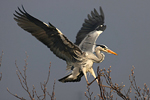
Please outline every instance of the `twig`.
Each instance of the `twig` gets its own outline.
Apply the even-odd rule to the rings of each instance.
[[[134,71],[135,67],[133,66],[131,70],[131,76],[129,76],[129,78],[131,85],[136,92],[137,96],[140,97],[141,97],[141,92],[140,94],[141,88],[139,86],[138,88],[135,80]]]
[[[4,55],[3,50],[0,57],[0,66],[1,68],[2,56]],[[2,72],[0,72],[0,82],[2,78]]]
[[[27,100],[22,97],[20,97],[16,94],[11,93],[7,87],[7,91],[12,95],[17,98],[21,100]]]
[[[135,67],[133,66],[132,66],[131,73],[131,75],[129,75],[129,79],[131,84],[131,86],[135,91],[135,97],[136,99],[145,100],[149,100],[150,98],[149,88],[147,86],[145,82],[144,85],[144,86],[142,94],[141,91],[142,91],[141,88],[138,86],[137,86],[135,78],[134,71]]]
[[[97,96],[99,96],[99,100],[101,100],[102,98],[102,100],[106,99],[105,96],[104,92],[105,94],[104,90],[105,91],[104,87],[102,87],[102,82],[101,78],[102,74],[101,72],[106,69],[101,70],[103,69],[99,70],[99,66],[97,67],[98,79],[98,83],[100,84],[98,84],[100,91],[100,95]]]
[[[50,74],[51,62],[49,68],[48,76],[46,81],[43,82],[45,83],[40,83],[41,87],[41,89],[43,93],[42,95],[38,95],[35,90],[35,94],[38,99],[39,100],[46,100],[46,94],[47,94],[50,96],[51,100],[55,100],[55,98],[56,100],[54,91],[55,87],[55,83],[56,83],[54,80],[53,90],[52,91],[52,95],[50,95],[51,94],[47,91],[47,87],[46,87],[49,81],[50,75]]]
[[[43,92],[43,96],[44,96],[42,100],[44,100],[46,97],[47,87],[46,87],[49,80],[50,75],[50,71],[51,63],[50,63],[48,75],[46,82],[45,80],[43,84],[41,82],[40,85],[41,83],[41,88]]]
[[[106,72],[106,69],[105,68],[100,70],[99,69],[98,67],[97,71],[99,82],[100,83],[99,86],[101,95],[100,95],[102,100],[108,98],[113,98],[113,95],[111,95],[111,92],[113,90],[114,91],[122,98],[125,100],[129,100],[128,99],[122,92],[121,94],[121,91],[124,86],[125,85],[118,86],[118,84],[113,85],[110,75],[111,69],[110,71],[111,67],[111,65]],[[102,75],[105,79],[107,84],[111,87],[112,90],[110,91],[110,93],[106,92],[104,88],[102,86],[102,80],[101,82],[100,78]]]
[[[56,100],[55,95],[55,91],[54,93],[55,88],[56,80],[54,80],[53,88],[51,96],[49,92],[46,93],[50,96],[51,100]]]
[[[92,98],[93,92],[90,93],[90,89],[88,85],[87,86],[87,93],[85,91],[85,96],[89,99],[87,100],[92,100]],[[97,99],[96,98],[96,97],[95,95],[93,100]],[[86,94],[88,93],[88,95]]]
[[[124,90],[126,97],[130,99],[130,97],[129,97],[132,91],[132,89],[131,91],[132,87],[131,84],[126,94],[126,90],[125,92]]]

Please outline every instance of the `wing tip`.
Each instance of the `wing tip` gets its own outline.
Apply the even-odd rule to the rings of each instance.
[[[103,18],[103,21],[105,17],[104,14],[102,7],[100,5],[100,13]]]

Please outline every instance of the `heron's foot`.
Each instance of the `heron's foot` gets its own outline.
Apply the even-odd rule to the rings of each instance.
[[[87,80],[87,85],[89,86],[99,77],[96,77],[93,81],[89,83]]]
[[[90,82],[90,84],[87,80],[87,86],[89,86],[94,82]]]
[[[87,86],[90,86],[91,85],[87,80],[86,83],[87,81]]]
[[[89,86],[93,83],[87,83],[88,87]]]
[[[97,79],[95,78],[92,82],[88,83],[89,85],[89,86]]]

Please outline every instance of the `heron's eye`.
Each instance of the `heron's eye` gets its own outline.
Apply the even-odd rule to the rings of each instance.
[[[106,48],[103,49],[106,50]]]

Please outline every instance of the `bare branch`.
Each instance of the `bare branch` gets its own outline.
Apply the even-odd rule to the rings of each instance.
[[[143,93],[142,90],[139,86],[137,86],[135,78],[134,71],[135,67],[133,66],[132,65],[131,74],[130,76],[129,74],[129,78],[131,85],[131,86],[135,91],[135,97],[136,99],[145,100],[149,100],[150,98],[149,88],[147,86],[145,82],[144,84]]]
[[[46,93],[50,96],[51,100],[56,100],[55,95],[55,91],[54,93],[56,81],[55,79],[52,92],[51,96],[49,92]]]
[[[110,74],[111,72],[110,68],[111,70],[111,65],[108,69],[107,71],[104,67],[104,69],[99,69],[99,66],[97,69],[98,79],[99,85],[98,83],[100,90],[100,92],[99,99],[102,100],[100,99],[104,100],[109,98],[109,100],[113,99],[112,91],[116,92],[118,96],[119,96],[125,100],[128,100],[128,96],[127,98],[121,91],[124,86],[124,85],[121,84],[119,87],[119,85],[115,83],[115,86],[112,82]],[[107,92],[106,91],[103,85],[102,86],[102,82],[101,77],[104,77],[106,82],[110,87],[110,92],[109,93]]]
[[[2,56],[4,55],[3,50],[0,57],[0,66],[1,68]],[[2,72],[0,72],[0,82],[2,78]]]
[[[110,68],[111,70],[111,65],[106,71],[105,67],[104,69],[99,69],[99,66],[97,69],[97,75],[98,75],[96,79],[94,81],[97,79],[98,79],[98,85],[100,90],[100,94],[98,94],[99,100],[113,100],[113,96],[112,92],[117,93],[117,95],[121,97],[122,99],[127,100],[131,100],[131,98],[129,97],[132,91],[131,89],[133,88],[135,91],[135,99],[138,100],[150,100],[150,94],[149,89],[146,84],[145,82],[144,84],[144,88],[142,89],[138,86],[137,86],[135,78],[134,71],[135,67],[133,66],[131,70],[131,75],[129,75],[129,79],[131,84],[129,88],[125,94],[124,94],[121,92],[124,86],[125,87],[125,85],[123,85],[123,83],[120,85],[116,84],[118,83],[113,84],[112,79],[110,75],[111,71]],[[91,100],[91,96],[90,98],[91,94],[89,93],[89,89],[88,87],[87,91],[89,94],[87,95],[85,91],[85,96],[89,99],[87,100]],[[102,85],[102,78],[104,78],[108,86]],[[105,88],[107,88],[105,87],[110,88],[110,90],[108,93]],[[115,99],[117,100],[117,98]],[[92,93],[93,95],[93,92]]]
[[[16,94],[11,93],[7,87],[7,91],[12,95],[17,98],[21,100],[27,100],[22,97],[20,97]]]
[[[141,88],[137,86],[135,79],[134,72],[135,67],[133,65],[131,71],[131,76],[129,76],[129,78],[131,85],[136,92],[136,95],[139,97],[141,97],[141,93],[139,92],[141,92]]]
[[[41,89],[43,91],[43,94],[42,95],[37,95],[37,93],[36,93],[37,98],[41,99],[41,100],[45,100],[46,99],[47,87],[46,87],[48,83],[50,77],[50,68],[51,68],[51,63],[50,62],[49,71],[48,71],[48,76],[46,81],[44,81],[44,83],[40,83],[41,86]],[[43,97],[43,98],[42,97]],[[41,98],[42,98],[42,99]]]
[[[52,95],[50,95],[51,94],[47,91],[47,87],[46,87],[49,81],[50,75],[51,61],[50,64],[48,74],[46,82],[45,80],[44,83],[40,83],[41,87],[41,89],[43,93],[42,95],[38,95],[35,90],[35,94],[38,99],[39,100],[46,100],[46,96],[47,94],[50,96],[51,100],[55,100],[56,98],[55,99],[55,94],[54,90],[55,88],[55,84],[56,82],[54,80],[53,90],[52,91]]]
[[[87,97],[88,100],[92,100],[92,95],[93,95],[93,92],[90,92],[90,87],[87,85],[87,93],[85,92],[85,95]],[[95,100],[96,99],[96,96],[95,95],[93,100]],[[87,94],[87,93],[89,93]]]
[[[17,67],[16,73],[20,82],[20,83],[22,87],[28,94],[31,100],[34,100],[34,96],[33,98],[34,95],[31,94],[28,87],[27,82],[27,77],[26,72],[28,63],[27,62],[28,56],[26,52],[26,54],[25,65],[23,71],[23,75],[22,73],[18,67],[18,66],[15,60],[16,69]],[[18,96],[16,96],[9,91],[8,91],[10,94],[16,97],[17,97],[17,98],[22,100],[23,96],[22,98]],[[19,73],[18,74],[18,72],[19,72]],[[7,90],[8,90],[8,89],[7,88]]]
[[[53,87],[52,95],[50,95],[49,94],[48,90],[47,92],[47,87],[46,87],[49,81],[50,76],[50,72],[51,62],[50,64],[48,74],[47,80],[45,81],[43,82],[45,83],[39,83],[41,84],[41,88],[43,92],[43,94],[42,95],[38,95],[35,89],[34,85],[33,84],[33,88],[31,92],[29,90],[27,82],[27,77],[26,72],[28,63],[27,62],[28,56],[26,52],[26,59],[23,61],[25,61],[25,65],[23,71],[24,72],[21,72],[15,60],[16,69],[17,67],[16,73],[20,82],[20,83],[22,87],[28,94],[31,100],[35,100],[35,96],[37,99],[38,100],[46,100],[46,96],[47,94],[50,96],[51,100],[52,100],[56,99],[54,98],[55,94],[54,92],[55,86],[55,81]],[[7,91],[12,95],[21,100],[27,100],[25,98],[21,97],[16,94],[11,93],[7,87]]]

